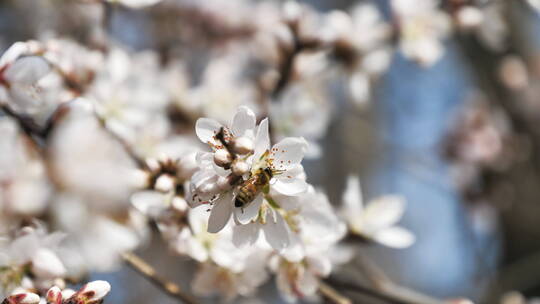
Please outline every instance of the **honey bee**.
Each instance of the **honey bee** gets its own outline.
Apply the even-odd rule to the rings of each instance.
[[[249,204],[263,191],[264,187],[268,185],[274,174],[273,169],[266,167],[268,168],[261,168],[248,179],[241,184],[238,190],[235,200],[235,207],[239,207],[244,208]]]

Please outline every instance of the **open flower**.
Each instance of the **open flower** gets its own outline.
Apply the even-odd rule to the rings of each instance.
[[[404,199],[398,196],[388,195],[376,199],[364,207],[357,176],[349,176],[347,182],[347,187],[343,196],[343,202],[344,206],[342,212],[343,216],[346,220],[352,232],[387,246],[397,248],[403,248],[408,247],[414,243],[415,238],[413,234],[404,228],[395,225],[402,216],[405,209],[405,203]]]
[[[302,138],[286,138],[271,147],[268,129],[268,120],[264,119],[257,128],[257,133],[253,140],[252,151],[244,155],[233,147],[235,142],[242,138],[251,139],[255,125],[255,116],[248,108],[240,107],[229,129],[210,119],[200,119],[197,123],[197,134],[201,140],[208,143],[214,151],[213,161],[208,154],[200,154],[200,170],[194,174],[190,188],[191,205],[210,204],[212,208],[207,230],[214,233],[220,231],[229,221],[232,215],[238,225],[253,224],[245,228],[246,237],[257,239],[260,228],[264,231],[268,242],[279,251],[289,244],[289,238],[272,238],[278,235],[286,236],[288,229],[279,209],[279,205],[272,201],[269,192],[290,196],[298,195],[306,191],[308,187],[301,163],[307,148],[307,142]],[[219,150],[229,154],[227,158],[218,154]],[[244,167],[238,169],[240,163]]]

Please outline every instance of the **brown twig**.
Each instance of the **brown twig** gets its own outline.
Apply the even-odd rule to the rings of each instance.
[[[337,304],[352,304],[352,301],[341,294],[329,285],[323,282],[319,282],[319,292],[323,297],[325,299],[330,303]]]
[[[191,296],[186,294],[182,291],[178,285],[159,276],[156,270],[142,259],[136,255],[130,252],[122,253],[122,258],[127,265],[153,284],[160,289],[172,297],[179,300],[184,303],[189,304],[197,304],[198,302]]]

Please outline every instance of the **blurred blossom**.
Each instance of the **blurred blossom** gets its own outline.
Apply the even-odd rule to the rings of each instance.
[[[115,3],[119,3],[126,6],[134,8],[140,8],[148,6],[154,5],[162,1],[163,0],[105,0],[108,2]]]
[[[93,207],[113,210],[126,204],[130,193],[134,187],[134,179],[135,165],[122,146],[113,136],[109,134],[100,126],[100,122],[87,110],[76,110],[77,106],[85,107],[87,101],[79,99],[72,102],[72,109],[58,125],[51,139],[51,149],[52,169],[54,173],[54,182],[67,191],[74,192],[92,201]]]
[[[399,89],[391,95],[408,102],[412,81],[423,80],[416,98],[432,95],[434,80],[407,74],[412,68],[419,74],[432,67],[455,48],[473,46],[493,70],[478,74],[478,86],[483,88],[454,120],[442,148],[461,195],[477,204],[465,207],[474,240],[497,233],[506,223],[506,214],[493,203],[484,186],[502,175],[501,193],[525,181],[535,185],[537,173],[514,165],[537,153],[535,125],[537,82],[527,35],[516,35],[520,27],[509,10],[514,7],[503,1],[392,0],[384,4],[374,1],[336,3],[284,1],[103,0],[93,1],[16,0],[0,3],[0,44],[8,48],[0,57],[0,289],[4,304],[101,304],[112,287],[107,281],[91,281],[73,290],[67,284],[82,284],[86,276],[119,270],[125,263],[139,269],[125,257],[140,249],[148,253],[165,247],[178,258],[189,258],[194,273],[181,270],[181,277],[190,281],[189,293],[233,303],[257,303],[268,293],[277,293],[287,302],[324,300],[324,284],[343,292],[334,280],[349,272],[368,279],[371,272],[351,260],[368,241],[398,249],[414,245],[416,235],[399,225],[407,204],[400,195],[384,195],[365,203],[355,171],[380,164],[388,154],[393,166],[403,158],[417,158],[428,167],[433,157],[438,171],[448,166],[435,155],[439,138],[393,137],[378,120],[396,109],[378,105],[378,85],[398,73]],[[438,133],[443,121],[421,121],[441,106],[434,103],[420,106],[412,101],[399,107],[388,125],[421,129],[420,135],[434,126]],[[502,304],[536,303],[516,291],[503,295]],[[413,155],[395,145],[416,146],[426,144],[429,155]],[[139,271],[157,284],[164,280],[149,260],[148,271]],[[140,297],[127,278],[118,296]],[[382,140],[379,145],[361,145],[366,129]],[[462,295],[453,295],[444,303],[473,303]],[[354,164],[339,158],[356,146]],[[448,277],[472,274],[469,263]],[[162,247],[146,246],[153,235],[159,235]],[[315,187],[310,182],[313,178],[331,182]],[[372,295],[388,292],[399,298],[400,293],[382,288]],[[458,253],[476,245],[464,242]],[[336,190],[343,180],[347,184],[342,194]],[[268,281],[277,287],[261,292]],[[530,7],[538,9],[538,1],[528,0]],[[162,287],[170,291],[175,285],[168,282]],[[317,169],[325,174],[307,177]],[[361,117],[346,110],[362,110]],[[418,294],[396,285],[413,297]],[[411,209],[411,219],[422,215]],[[420,243],[409,251],[420,250],[424,251]],[[538,197],[534,193],[515,197]],[[149,294],[152,302],[162,301]],[[482,94],[492,96],[488,103]],[[332,9],[343,4],[347,9]]]
[[[5,236],[0,245],[0,263],[3,269],[0,273],[1,290],[3,295],[9,294],[19,287],[41,289],[53,280],[57,278],[63,278],[66,273],[66,269],[63,264],[58,255],[60,248],[60,243],[66,235],[58,232],[49,234],[43,224],[36,222],[31,226],[24,227],[11,236]]]
[[[444,40],[451,30],[448,15],[437,8],[437,1],[431,0],[422,0],[418,1],[410,0],[393,0],[391,3],[395,17],[398,23],[400,34],[399,39],[400,49],[406,57],[426,66],[434,64],[444,53]]]
[[[46,208],[51,189],[50,185],[47,179],[45,165],[39,155],[38,151],[22,134],[15,122],[9,118],[1,117],[0,120],[0,149],[2,152],[0,155],[0,194],[0,207],[2,211],[2,217],[9,215],[22,216],[27,216],[38,215]]]
[[[395,225],[403,215],[405,207],[405,201],[400,196],[384,196],[376,199],[370,202],[364,207],[360,190],[358,177],[354,176],[349,176],[347,180],[347,187],[343,197],[344,206],[342,210],[343,217],[346,219],[352,232],[387,246],[398,248],[405,248],[410,246],[414,243],[415,239],[414,235],[406,229]]]

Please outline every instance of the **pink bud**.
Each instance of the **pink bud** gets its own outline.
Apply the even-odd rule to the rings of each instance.
[[[109,292],[111,288],[110,284],[106,281],[98,280],[99,281],[94,281],[87,284],[80,289],[73,297],[78,300],[88,304],[97,302],[106,296]]]
[[[46,301],[47,299],[47,304],[62,304],[62,293],[59,287],[55,286],[54,286],[48,290]]]
[[[40,301],[40,297],[36,294],[28,292],[24,292],[26,293],[21,293],[13,295],[12,295],[5,300],[4,299],[4,303],[11,304],[38,304]]]

